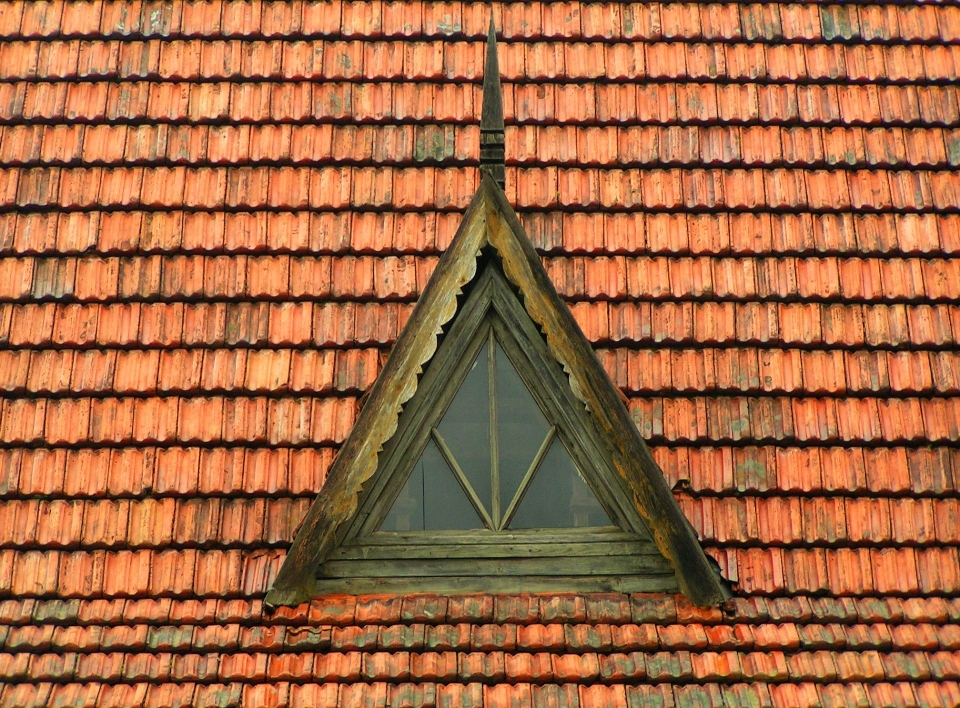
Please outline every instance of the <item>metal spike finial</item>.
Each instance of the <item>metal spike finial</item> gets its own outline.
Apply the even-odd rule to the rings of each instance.
[[[481,173],[490,175],[502,189],[505,188],[505,149],[503,107],[501,89],[495,25],[492,14],[488,31],[483,87],[483,96],[480,127],[480,153]]]

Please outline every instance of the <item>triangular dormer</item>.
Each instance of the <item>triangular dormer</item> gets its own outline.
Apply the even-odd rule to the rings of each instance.
[[[681,591],[699,605],[716,604],[729,597],[724,584],[700,547],[620,397],[565,304],[559,298],[502,189],[503,124],[492,22],[483,101],[481,183],[448,250],[444,253],[390,355],[303,524],[266,600],[270,606],[299,604],[317,594],[394,592]]]

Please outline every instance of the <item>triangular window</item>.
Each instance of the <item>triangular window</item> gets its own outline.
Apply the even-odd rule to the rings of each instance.
[[[715,603],[728,595],[699,545],[621,399],[565,305],[558,298],[541,263],[497,185],[485,176],[456,236],[435,269],[329,473],[327,482],[308,514],[266,600],[267,604],[296,604],[316,594],[390,592],[683,592],[701,604]]]
[[[315,581],[320,592],[417,591],[542,589],[655,591],[676,589],[672,568],[658,550],[609,461],[609,455],[583,407],[573,395],[568,379],[508,282],[497,259],[486,260],[418,382],[417,391],[400,413],[397,428],[378,455],[378,467],[361,494],[357,511],[345,526],[339,546],[319,567]]]
[[[557,433],[556,423],[549,421],[491,329],[489,338],[472,364],[427,443],[379,530],[384,531],[427,531],[484,528],[494,530],[545,528],[569,528],[613,525]]]

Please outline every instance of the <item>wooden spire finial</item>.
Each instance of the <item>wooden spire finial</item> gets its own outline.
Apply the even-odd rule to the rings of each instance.
[[[481,131],[481,151],[480,155],[481,173],[490,175],[501,188],[505,188],[505,149],[503,109],[495,27],[492,13],[487,40],[487,48],[483,86],[483,97],[480,127]]]

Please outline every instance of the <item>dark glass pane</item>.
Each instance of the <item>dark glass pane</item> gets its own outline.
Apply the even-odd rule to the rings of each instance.
[[[432,439],[428,444],[421,459],[423,465],[424,485],[424,529],[428,531],[457,529],[462,530],[485,528],[470,501]]]
[[[499,462],[501,508],[506,510],[516,493],[550,427],[540,408],[501,347],[497,343],[495,351],[497,402]]]
[[[510,524],[511,529],[546,528],[563,528],[613,525],[592,491],[584,481],[561,441],[555,438],[532,480]]]
[[[423,514],[424,485],[423,462],[422,457],[414,467],[409,477],[381,525],[379,530],[396,532],[407,531],[424,531]]]
[[[484,525],[433,441],[430,440],[416,464],[393,506],[380,527],[380,531],[417,531],[482,529]]]
[[[438,429],[461,469],[488,512],[492,509],[490,469],[490,421],[489,406],[488,345],[484,345],[442,419]]]

